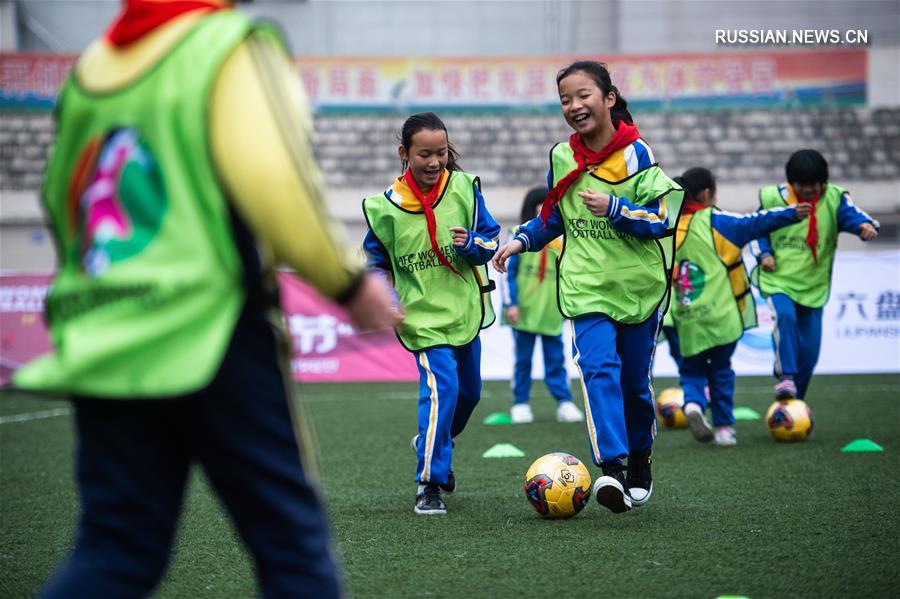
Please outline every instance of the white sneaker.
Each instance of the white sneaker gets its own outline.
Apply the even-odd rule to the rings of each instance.
[[[563,401],[558,404],[556,415],[557,422],[564,423],[582,422],[584,418],[582,413],[572,401]]]
[[[694,438],[698,441],[705,443],[713,440],[714,434],[712,429],[701,407],[696,402],[690,402],[684,405],[683,410]]]
[[[510,411],[511,419],[514,424],[519,424],[532,423],[534,419],[530,405],[526,403],[522,404],[514,404]]]
[[[717,446],[735,446],[737,442],[735,429],[731,426],[720,426],[715,428],[714,437],[715,437],[714,442]]]

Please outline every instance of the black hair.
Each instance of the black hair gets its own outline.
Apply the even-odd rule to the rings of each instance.
[[[716,189],[716,181],[714,176],[710,170],[702,167],[692,167],[684,172],[681,176],[674,178],[674,181],[680,185],[684,190],[685,194],[685,199],[695,199],[697,195],[705,189],[709,189],[711,193],[715,193]]]
[[[539,186],[531,189],[526,193],[521,209],[519,223],[524,223],[535,218],[537,207],[543,203],[548,193],[547,188]]]
[[[556,79],[557,87],[563,79],[577,72],[582,72],[592,79],[606,96],[611,92],[615,94],[616,100],[610,111],[613,126],[617,128],[620,121],[633,124],[633,118],[627,108],[627,101],[619,92],[617,88],[612,84],[609,71],[606,64],[595,61],[581,60],[573,63],[558,72]]]
[[[785,168],[788,183],[811,184],[819,183],[826,184],[829,178],[828,164],[822,154],[815,150],[811,149],[803,149],[793,153],[787,163]]]
[[[447,128],[441,119],[434,112],[425,112],[411,115],[403,124],[399,138],[400,143],[408,152],[412,144],[412,139],[415,134],[423,130],[438,131],[442,130],[447,134]],[[459,161],[460,155],[453,145],[449,140],[449,133],[448,136],[448,161],[446,167],[449,171],[462,170]],[[401,167],[405,170],[406,166],[405,162]]]

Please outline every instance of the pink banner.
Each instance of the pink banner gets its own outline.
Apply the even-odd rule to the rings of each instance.
[[[291,368],[294,379],[308,382],[415,381],[418,377],[413,356],[401,346],[392,332],[360,334],[355,332],[344,310],[323,298],[290,273],[279,272],[279,278],[287,328],[293,340]],[[43,318],[44,299],[52,277],[48,275],[2,275],[0,279],[0,384],[6,384],[14,370],[37,356],[50,350],[51,346]]]
[[[387,381],[418,381],[418,375],[413,356],[401,346],[393,332],[359,334],[354,331],[344,310],[335,304],[324,299],[311,288],[290,273],[280,272],[281,301],[290,334],[294,344],[291,368],[295,379],[308,382]]]
[[[12,372],[35,357],[50,350],[51,346],[43,318],[44,299],[52,277],[48,275],[32,275],[10,276],[2,275],[0,279],[0,384],[6,384]]]

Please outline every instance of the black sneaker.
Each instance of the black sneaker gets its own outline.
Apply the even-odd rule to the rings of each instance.
[[[419,485],[419,489],[416,498],[414,510],[416,514],[427,515],[444,515],[447,513],[446,506],[442,498],[440,489],[438,485],[428,484],[426,485]]]
[[[448,472],[448,478],[446,483],[438,485],[441,490],[442,491],[447,494],[452,494],[455,490],[456,486],[456,482],[454,473],[452,469]]]
[[[645,450],[636,452],[629,453],[626,481],[626,487],[631,498],[633,506],[637,507],[645,505],[649,501],[653,487],[652,483],[651,466],[652,461],[651,452],[649,448]]]
[[[624,466],[617,461],[602,464],[603,475],[596,480],[593,489],[593,493],[599,503],[614,513],[621,513],[629,511],[632,507],[632,500],[628,493]]]
[[[451,468],[448,475],[448,479],[446,483],[438,485],[444,493],[451,494],[455,491],[456,486],[455,475]],[[412,451],[417,455],[417,446],[419,435],[417,434],[411,439],[410,446]]]

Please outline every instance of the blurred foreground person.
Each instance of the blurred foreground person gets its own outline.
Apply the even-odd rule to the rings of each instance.
[[[74,550],[42,592],[45,597],[133,597],[149,595],[165,573],[191,463],[200,463],[254,558],[262,595],[339,597],[342,588],[322,505],[310,477],[307,431],[291,389],[274,266],[285,263],[325,296],[344,304],[358,329],[393,327],[399,319],[384,283],[361,272],[337,241],[323,212],[321,178],[308,144],[311,124],[304,98],[278,33],[231,10],[229,1],[130,1],[105,35],[88,48],[61,89],[57,106],[58,134],[41,195],[55,232],[60,265],[45,307],[55,352],[19,370],[14,382],[21,388],[64,393],[73,400],[77,433],[77,477],[82,507]]]

